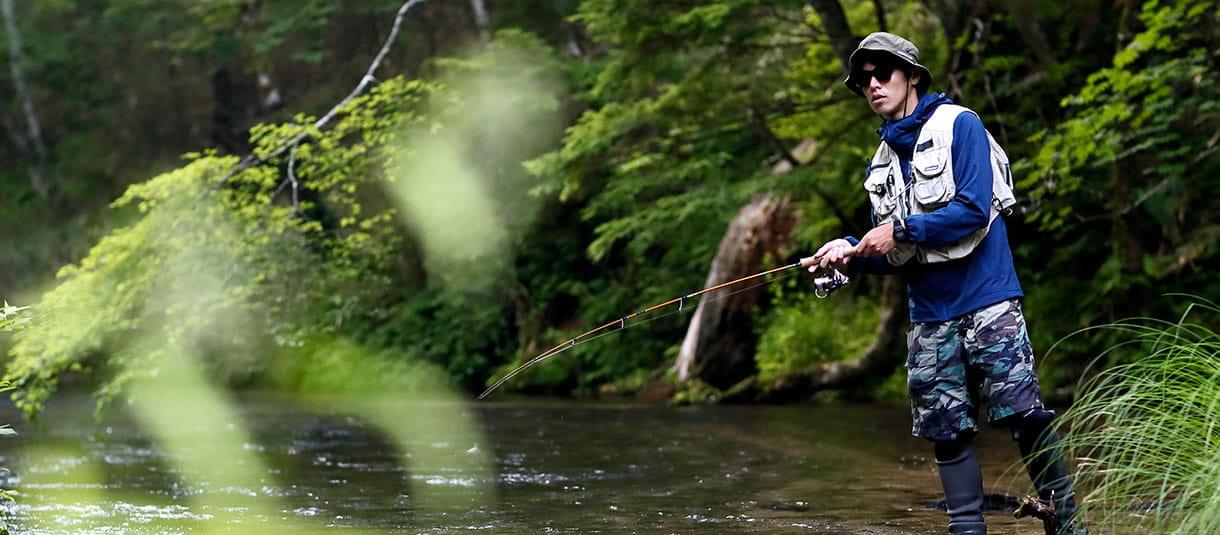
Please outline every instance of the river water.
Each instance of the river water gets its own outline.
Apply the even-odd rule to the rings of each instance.
[[[929,445],[909,436],[909,415],[902,407],[838,404],[791,406],[672,406],[562,400],[523,400],[368,403],[244,394],[227,400],[233,420],[220,426],[189,408],[180,409],[174,437],[150,430],[149,421],[123,410],[96,422],[89,399],[71,397],[51,404],[39,427],[16,422],[20,435],[0,440],[0,486],[18,491],[18,501],[3,506],[6,520],[13,533],[304,533],[340,528],[356,531],[408,533],[704,533],[943,534],[945,515],[932,507],[941,498]],[[1041,534],[1034,520],[1013,520],[1000,497],[1026,493],[1028,481],[1013,470],[1016,449],[1003,431],[989,431],[980,437],[985,482],[997,507],[987,515],[992,534]],[[3,422],[17,421],[11,409],[2,410]]]

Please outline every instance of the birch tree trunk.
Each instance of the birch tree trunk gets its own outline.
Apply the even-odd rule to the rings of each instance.
[[[485,43],[490,41],[491,37],[490,30],[490,24],[488,12],[484,0],[470,0],[472,10],[475,22],[481,38]]]
[[[7,44],[9,51],[9,64],[16,95],[21,107],[27,129],[27,141],[25,145],[31,161],[27,168],[32,188],[45,200],[49,195],[49,188],[45,178],[46,150],[30,93],[24,77],[22,46],[15,19],[12,0],[0,0],[0,14],[3,18],[7,37]]]

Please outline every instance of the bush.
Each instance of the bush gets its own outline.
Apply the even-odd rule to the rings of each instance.
[[[778,306],[759,322],[759,341],[756,359],[759,370],[759,379],[765,381],[798,371],[816,363],[838,360],[856,356],[872,341],[879,311],[876,300],[866,296],[856,296],[847,291],[841,290],[829,299],[818,299],[810,293],[797,291],[796,285],[805,279],[798,278],[772,286]]]

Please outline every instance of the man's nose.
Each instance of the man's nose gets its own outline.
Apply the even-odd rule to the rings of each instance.
[[[875,90],[881,88],[882,85],[876,76],[869,75],[869,85],[870,89]]]

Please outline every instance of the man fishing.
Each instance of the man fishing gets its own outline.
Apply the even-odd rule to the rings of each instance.
[[[1008,159],[975,112],[955,104],[942,93],[927,93],[932,73],[919,62],[917,46],[900,36],[879,31],[864,38],[850,57],[846,87],[865,98],[871,109],[882,117],[881,142],[869,164],[864,185],[871,201],[873,228],[861,238],[845,237],[828,242],[800,263],[812,271],[832,264],[855,272],[896,273],[904,277],[908,289],[910,321],[907,366],[914,435],[933,441],[936,463],[945,494],[951,534],[985,534],[981,472],[972,439],[979,430],[978,407],[986,402],[988,423],[1009,427],[1040,498],[1030,506],[1038,510],[1049,535],[1072,535],[1086,533],[1078,518],[1075,496],[1052,422],[1054,413],[1044,408],[1035,371],[1033,354],[1021,308],[1022,290],[1016,276],[1003,215],[1014,202]]]

